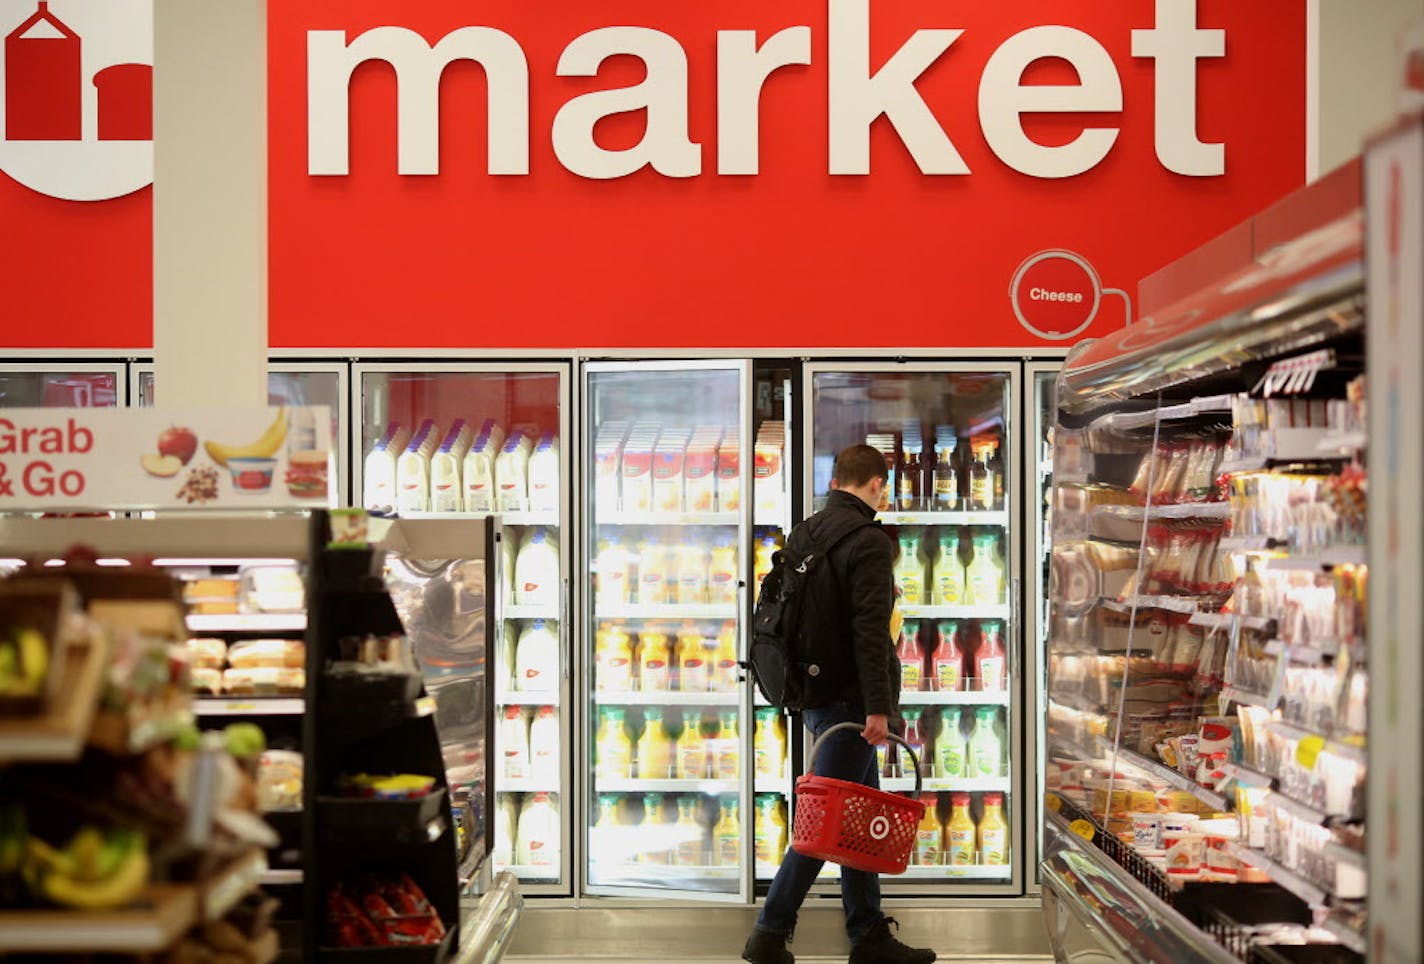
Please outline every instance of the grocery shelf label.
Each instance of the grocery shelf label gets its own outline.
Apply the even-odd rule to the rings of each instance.
[[[57,408],[0,410],[0,512],[219,509],[325,508],[336,504],[330,410],[326,405],[222,410]]]

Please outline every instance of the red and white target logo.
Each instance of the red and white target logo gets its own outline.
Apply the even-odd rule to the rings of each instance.
[[[1127,299],[1127,292],[1103,288],[1098,274],[1089,262],[1078,254],[1064,250],[1046,250],[1030,256],[1016,270],[1010,285],[1010,299],[1016,318],[1026,330],[1045,340],[1060,341],[1071,339],[1085,331],[1097,317],[1105,294],[1115,294]]]
[[[889,819],[885,815],[881,814],[874,817],[870,822],[868,832],[871,838],[877,841],[883,840],[889,835],[891,827]]]
[[[5,90],[0,102],[0,171],[38,193],[65,200],[98,201],[123,196],[150,184],[153,178],[152,123],[152,81],[153,29],[152,0],[0,0],[0,82]]]

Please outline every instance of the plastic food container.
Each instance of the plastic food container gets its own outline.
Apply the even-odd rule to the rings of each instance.
[[[270,490],[277,463],[275,458],[232,458],[227,462],[235,492],[251,494],[264,493]]]

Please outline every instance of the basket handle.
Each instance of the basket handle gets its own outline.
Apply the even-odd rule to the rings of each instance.
[[[817,752],[830,734],[836,731],[849,728],[858,732],[863,729],[863,724],[851,722],[843,722],[829,727],[813,742],[808,755],[808,772],[814,773],[814,765]],[[897,735],[892,732],[887,734],[888,739],[906,750],[911,757],[916,781],[914,794],[917,800],[922,790],[922,776],[918,758],[912,747]]]

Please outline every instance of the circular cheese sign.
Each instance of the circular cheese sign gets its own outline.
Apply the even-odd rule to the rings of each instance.
[[[1060,341],[1075,337],[1087,329],[1097,315],[1102,299],[1102,287],[1096,272],[1086,260],[1074,253],[1060,250],[1038,252],[1025,260],[1015,272],[1010,288],[1010,299],[1016,318],[1025,329],[1045,340]]]

